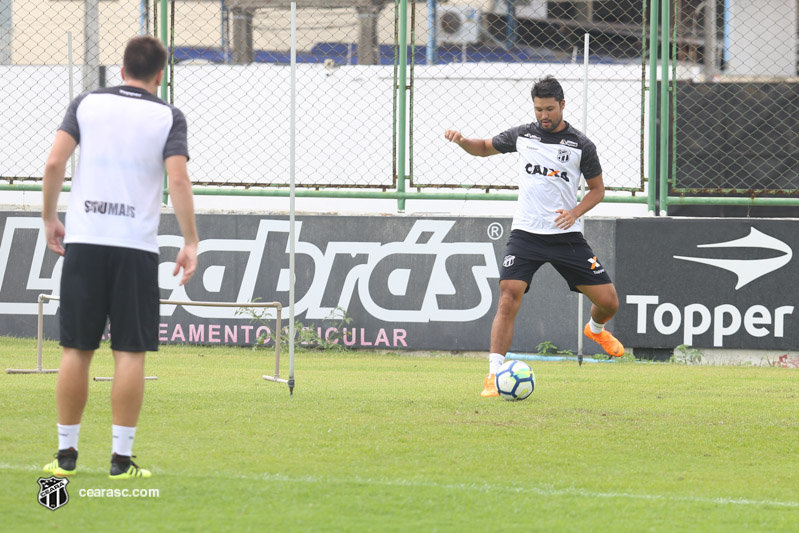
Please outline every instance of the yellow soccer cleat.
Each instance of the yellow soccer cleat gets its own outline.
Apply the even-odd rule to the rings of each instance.
[[[43,467],[43,471],[57,477],[66,477],[76,475],[76,463],[78,452],[73,448],[60,450],[54,455],[55,460]]]
[[[593,333],[590,328],[589,324],[586,324],[584,331],[585,336],[601,345],[604,351],[608,354],[614,357],[619,357],[623,356],[625,352],[624,347],[610,332],[604,329],[598,334]]]
[[[114,454],[112,458],[109,478],[112,479],[150,478],[152,474],[149,470],[143,469],[139,467],[132,461],[130,457],[120,456]]]
[[[488,374],[484,380],[484,389],[481,393],[481,396],[486,397],[498,397],[499,394],[496,387],[495,378],[495,374]]]

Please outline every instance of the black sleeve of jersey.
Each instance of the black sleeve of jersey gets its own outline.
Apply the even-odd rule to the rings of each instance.
[[[581,172],[586,180],[599,176],[602,172],[601,166],[594,143],[589,141],[584,147],[582,151],[582,155],[580,163]]]
[[[497,135],[492,138],[492,144],[495,149],[501,153],[517,152],[516,142],[524,126],[518,126],[507,130]]]
[[[164,159],[174,155],[183,155],[189,158],[187,139],[187,123],[184,114],[178,109],[172,106],[173,119],[173,123],[164,147],[163,156]]]
[[[62,122],[58,129],[64,131],[72,136],[78,144],[80,141],[80,133],[79,124],[77,118],[77,109],[83,99],[85,98],[86,94],[82,94],[75,98],[69,105]]]

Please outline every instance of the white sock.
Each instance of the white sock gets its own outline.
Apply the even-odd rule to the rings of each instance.
[[[489,374],[496,374],[499,369],[505,360],[505,355],[497,353],[489,353]]]
[[[60,450],[74,448],[77,452],[79,438],[80,424],[70,425],[65,425],[57,424],[58,438],[59,443],[58,448]]]
[[[125,456],[131,456],[133,443],[136,431],[136,427],[129,427],[114,425],[112,425],[112,453]]]
[[[595,334],[597,334],[601,333],[604,328],[604,324],[602,323],[597,322],[591,317],[588,324],[591,331]]]

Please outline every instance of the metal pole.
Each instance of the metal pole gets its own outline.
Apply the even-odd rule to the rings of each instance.
[[[670,27],[670,0],[662,0],[661,5],[661,75],[660,98],[660,166],[659,186],[660,190],[659,199],[659,216],[666,216],[668,204],[669,157],[669,110],[670,104],[669,91],[670,37],[669,33]]]
[[[725,70],[729,73],[730,50],[731,40],[730,36],[732,27],[731,22],[731,12],[733,0],[724,0],[723,27],[723,54],[722,54]]]
[[[147,0],[139,0],[139,24],[140,28],[139,31],[139,35],[146,35],[147,33],[148,16],[147,15],[148,7]]]
[[[289,303],[289,362],[290,366],[289,381],[290,395],[293,395],[294,382],[293,377],[293,366],[295,350],[295,232],[295,199],[296,143],[296,2],[291,2],[291,57],[290,98],[290,211],[289,252],[290,288]]]
[[[506,10],[507,8],[505,33],[506,39],[506,49],[510,49],[515,45],[517,30],[517,22],[515,10],[515,0],[506,0]]]
[[[220,51],[221,55],[224,59],[224,62],[227,63],[228,59],[226,51],[227,49],[227,8],[224,0],[220,0],[220,15],[221,13],[220,22]]]
[[[83,88],[84,92],[91,91],[97,89],[99,85],[99,0],[84,0],[84,56],[83,79]]]
[[[72,32],[68,30],[67,35],[68,74],[69,92],[69,103],[71,103],[74,98],[73,63],[73,53]],[[74,151],[70,156],[70,170],[71,168],[70,178],[74,180],[75,174],[75,156]]]
[[[427,0],[427,32],[428,36],[426,50],[426,61],[428,66],[437,64],[438,59],[437,54],[437,0]]]
[[[164,47],[168,49],[169,47],[168,32],[168,21],[167,0],[160,0],[161,7],[160,18],[160,32],[161,34],[160,39]],[[168,83],[167,76],[167,70],[165,69],[161,84],[161,97],[165,102],[168,101],[168,94],[167,87]]]
[[[37,329],[37,371],[42,373],[43,363],[42,359],[43,345],[43,302],[44,300],[43,295],[39,295],[37,300],[38,306]]]
[[[276,354],[275,365],[275,378],[279,378],[279,367],[281,348],[282,311],[282,308],[276,308],[276,320],[275,341]],[[293,366],[290,369],[290,376],[293,377]]]
[[[408,59],[408,0],[400,0],[399,26],[399,78],[398,82],[399,88],[399,120],[397,138],[397,193],[405,193],[405,137],[407,109]],[[405,198],[398,198],[397,203],[397,212],[405,213]]]
[[[659,0],[651,0],[649,12],[650,18],[650,36],[649,81],[649,142],[647,190],[649,216],[656,216],[656,192],[658,183],[657,178],[657,150],[658,146],[657,139],[657,75],[658,27]]]
[[[175,89],[174,61],[175,57],[174,51],[175,47],[174,42],[175,30],[174,32],[175,18],[175,0],[170,0],[170,19],[169,42],[168,53],[169,77],[168,83],[169,87],[169,103],[174,105]]]
[[[407,80],[407,22],[408,0],[400,0],[399,27],[399,76],[398,83],[399,87],[398,110],[399,114],[398,121],[397,177],[397,193],[405,193],[406,150]],[[405,209],[405,197],[400,197],[397,202],[398,206],[398,212],[403,213]]]
[[[0,0],[0,65],[9,65],[13,64],[13,10],[14,0]]]
[[[168,34],[168,23],[167,0],[160,0],[161,7],[160,18],[160,39],[164,47],[169,51]],[[164,102],[168,102],[167,81],[167,68],[165,67],[160,88],[161,92],[161,98]],[[168,179],[165,171],[163,181],[162,204],[168,205]]]
[[[705,81],[712,81],[716,70],[716,28],[717,24],[716,17],[716,0],[704,0],[704,57]]]
[[[584,41],[584,68],[582,114],[582,122],[583,134],[587,136],[588,104],[588,76],[589,54],[589,44],[590,34],[585,32]],[[578,337],[578,365],[581,366],[583,361],[583,330],[584,296],[578,292],[578,327],[577,331]],[[585,192],[586,184],[583,176],[581,179],[581,198],[585,198]]]

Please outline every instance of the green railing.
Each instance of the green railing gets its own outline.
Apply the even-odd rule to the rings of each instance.
[[[774,14],[724,11],[725,2],[639,0],[548,3],[508,0],[445,4],[430,0],[425,4],[406,0],[298,1],[299,51],[307,56],[298,73],[298,197],[395,199],[400,212],[408,199],[515,201],[514,157],[471,158],[443,140],[443,130],[454,126],[468,136],[485,138],[533,118],[528,88],[536,77],[550,72],[563,81],[567,100],[567,120],[577,119],[583,101],[588,102],[588,124],[575,124],[597,143],[605,168],[606,202],[646,204],[650,214],[665,214],[669,204],[799,206],[799,166],[795,139],[797,75],[781,64],[746,77],[747,69],[760,69],[764,61],[752,62],[747,54],[769,57],[773,43],[764,37],[749,47],[734,40],[752,17],[796,20],[795,7],[776,7]],[[0,191],[38,191],[49,142],[68,101],[62,78],[78,69],[84,90],[92,89],[90,66],[99,63],[109,85],[115,84],[121,46],[135,29],[156,34],[172,52],[160,95],[186,112],[193,155],[190,170],[197,195],[288,197],[287,156],[280,140],[287,138],[286,102],[287,0],[226,0],[200,3],[183,0],[120,0],[114,4],[94,2],[98,21],[125,21],[101,25],[96,43],[112,43],[91,58],[83,5],[48,6],[49,26],[25,4],[15,4],[11,60],[0,66],[9,104],[3,116],[13,141],[0,149],[7,168],[0,168]],[[780,117],[776,141],[751,146],[715,144],[747,133],[734,122],[749,100],[719,117],[706,112],[699,123],[689,118],[726,97],[741,98],[753,93],[779,94],[774,115]],[[589,94],[582,94],[582,37],[590,33]],[[82,58],[65,60],[60,41],[68,33],[84,45]],[[761,152],[776,154],[763,179],[754,163],[746,176],[741,159],[762,157]],[[25,32],[48,36],[36,41]]]

